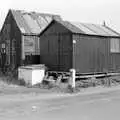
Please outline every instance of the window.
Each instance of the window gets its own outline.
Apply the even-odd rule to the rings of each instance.
[[[6,53],[6,47],[5,43],[2,43],[1,46],[1,53]]]
[[[24,52],[27,53],[34,53],[35,51],[35,41],[33,36],[24,36]]]
[[[5,43],[2,43],[2,48],[6,49],[5,48]]]
[[[113,53],[120,53],[120,39],[116,38],[112,38],[110,41],[110,52]]]

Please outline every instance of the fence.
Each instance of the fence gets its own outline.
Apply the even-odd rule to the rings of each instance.
[[[99,86],[105,86],[109,87],[113,85],[117,85],[120,84],[120,73],[116,73],[110,72],[112,73],[97,73],[91,74],[93,73],[84,74],[76,73],[75,80],[75,87],[86,87],[84,88],[92,86],[93,87],[101,85]],[[58,75],[59,76],[63,76],[61,78],[61,81],[67,81],[69,84],[70,77],[71,79],[70,72],[62,72],[52,71],[48,71],[48,75],[51,76],[53,76],[53,79],[56,80],[57,80]]]

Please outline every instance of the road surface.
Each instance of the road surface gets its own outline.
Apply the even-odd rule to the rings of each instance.
[[[0,96],[0,120],[120,120],[120,90],[115,90],[117,91],[112,91],[105,93],[94,94],[86,95],[79,95],[70,97],[49,97],[45,99],[41,99],[40,94],[34,95],[28,97],[23,95],[6,95]]]

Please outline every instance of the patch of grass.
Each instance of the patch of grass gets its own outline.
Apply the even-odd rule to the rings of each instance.
[[[108,78],[111,82],[110,83],[111,85],[109,87],[113,86],[118,85],[120,84],[120,76],[115,76],[104,78],[94,79],[78,80],[76,82],[76,87],[74,89],[67,83],[69,82],[63,83],[65,82],[59,82],[59,85],[56,81],[52,81],[46,82],[48,81],[43,81],[43,82],[33,86],[31,86],[29,87],[28,83],[27,85],[23,79],[20,80],[19,81],[15,72],[14,76],[11,72],[11,74],[5,75],[0,74],[0,87],[3,88],[9,88],[11,86],[14,88],[16,88],[16,86],[26,86],[25,90],[26,89],[28,92],[31,89],[32,92],[33,88],[37,89],[38,91],[41,90],[50,92],[54,92],[69,93],[73,93],[80,92],[82,88],[83,90],[84,88],[86,89],[90,87],[104,86],[108,87],[107,86],[106,80],[107,82]],[[28,86],[29,88],[27,88]]]

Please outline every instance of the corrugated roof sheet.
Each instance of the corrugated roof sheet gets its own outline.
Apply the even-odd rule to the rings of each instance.
[[[38,13],[34,12],[28,12],[20,10],[11,10],[14,17],[18,26],[22,33],[29,34],[40,34],[41,31],[47,26],[48,26],[49,23],[53,20],[61,21],[62,20],[60,16],[59,15],[45,14]]]
[[[75,22],[61,21],[59,22],[72,32],[74,33],[78,33],[90,35],[94,35],[105,36],[118,36],[116,37],[120,36],[120,34],[110,28],[106,26],[94,24],[83,23]]]
[[[71,22],[65,21],[59,21],[59,23],[60,23],[72,32],[75,33],[83,33],[85,32],[80,29],[78,28],[80,27],[77,27],[73,24],[69,23]]]

